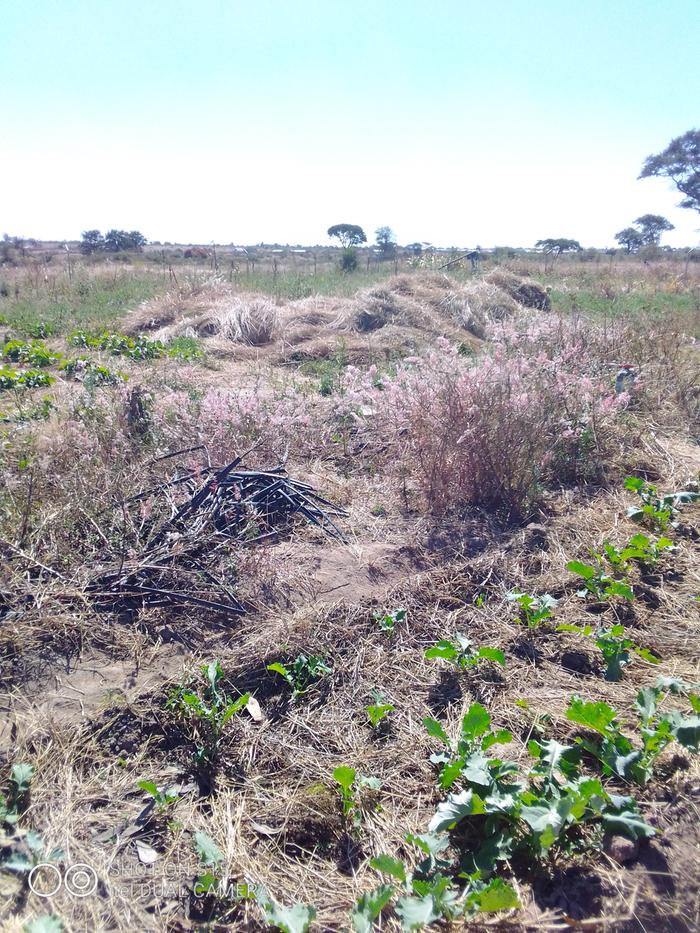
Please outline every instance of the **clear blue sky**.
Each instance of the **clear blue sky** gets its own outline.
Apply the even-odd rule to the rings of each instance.
[[[369,234],[380,224],[391,225],[401,243],[423,240],[442,245],[527,245],[547,236],[574,237],[586,245],[610,245],[614,233],[645,212],[665,214],[678,228],[663,241],[679,246],[699,241],[700,215],[676,208],[677,193],[663,180],[636,181],[644,156],[662,150],[671,138],[700,125],[700,0],[290,0],[0,0],[0,232],[45,238],[77,238],[86,227],[140,229],[150,239],[190,242],[326,242],[325,229],[337,222],[360,223]]]

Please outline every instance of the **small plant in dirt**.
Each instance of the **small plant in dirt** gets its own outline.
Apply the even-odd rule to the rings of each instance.
[[[69,338],[71,344],[82,348],[102,350],[117,356],[123,356],[136,361],[156,359],[166,355],[168,348],[160,341],[151,339],[142,334],[132,337],[120,334],[104,332],[94,336],[82,331],[76,331]]]
[[[311,686],[322,678],[332,673],[332,669],[323,657],[312,655],[308,656],[300,654],[287,666],[277,661],[268,665],[266,669],[283,677],[292,690],[292,696],[295,700],[305,695]]]
[[[620,549],[608,542],[604,543],[604,556],[610,564],[618,577],[626,576],[631,562],[636,562],[642,569],[653,569],[665,553],[674,549],[673,542],[667,537],[661,536],[655,542],[643,533],[638,533],[630,538],[626,546]],[[602,559],[603,555],[593,555]]]
[[[661,713],[659,709],[670,692],[684,692],[679,687],[680,682],[659,679],[656,686],[644,688],[638,692],[635,705],[640,727],[641,745],[636,745],[621,730],[616,709],[603,702],[586,702],[577,696],[572,697],[567,712],[567,719],[595,733],[597,738],[577,738],[576,743],[599,761],[605,776],[613,775],[642,784],[648,783],[653,776],[654,764],[665,749],[675,741],[691,752],[697,753],[700,740],[700,699],[697,694],[687,690],[694,715],[685,715],[675,709]]]
[[[425,658],[430,659],[438,658],[449,662],[463,670],[469,667],[476,666],[481,660],[487,660],[505,666],[505,655],[502,650],[491,647],[475,647],[472,641],[460,632],[456,632],[451,639],[442,639],[433,646],[425,651]]]
[[[159,787],[155,782],[148,780],[142,780],[138,782],[138,787],[148,794],[153,801],[158,812],[161,815],[165,814],[180,798],[178,793],[173,789]]]
[[[17,874],[27,879],[33,868],[41,864],[61,862],[66,857],[62,849],[48,849],[39,834],[33,830],[29,830],[18,838],[8,847],[0,861],[0,869]]]
[[[552,610],[557,606],[557,600],[549,594],[537,596],[522,592],[511,592],[506,595],[508,600],[517,604],[519,611],[520,621],[529,628],[536,628],[543,622],[551,618],[553,614]]]
[[[366,707],[366,711],[369,722],[373,729],[377,730],[387,723],[388,717],[395,709],[394,704],[386,703],[384,697],[380,692],[375,690],[372,696],[373,702]]]
[[[576,560],[569,561],[565,567],[580,578],[580,587],[576,595],[582,598],[592,595],[597,601],[604,601],[616,597],[620,597],[626,600],[633,600],[634,594],[632,587],[628,584],[616,579],[606,572],[602,561],[599,557],[594,564],[589,564]]]
[[[486,709],[479,703],[473,703],[461,721],[460,734],[456,741],[451,740],[438,720],[429,717],[423,720],[423,724],[431,736],[440,740],[447,750],[430,756],[431,763],[440,765],[439,784],[444,789],[448,789],[458,781],[466,770],[473,774],[479,769],[485,775],[484,769],[492,766],[498,769],[501,763],[493,758],[490,765],[484,755],[485,750],[496,744],[506,744],[512,742],[512,733],[507,730],[500,730],[494,733],[490,731],[490,717]]]
[[[377,612],[373,613],[373,618],[381,631],[389,634],[393,633],[397,624],[404,622],[407,617],[407,610],[403,608],[400,608],[389,611]]]
[[[677,526],[674,520],[679,511],[679,505],[700,501],[700,492],[681,490],[663,495],[659,494],[656,486],[638,477],[629,476],[624,481],[624,487],[629,490],[635,492],[641,501],[641,505],[628,508],[627,515],[632,520],[646,524],[657,532],[662,533],[668,528]]]
[[[9,779],[7,791],[0,794],[0,827],[3,823],[11,826],[15,825],[28,806],[31,783],[34,773],[34,769],[32,765],[25,763],[19,763],[12,766]]]
[[[250,694],[246,693],[232,701],[227,697],[222,687],[223,671],[218,659],[200,667],[201,680],[178,688],[170,692],[165,708],[175,713],[179,720],[187,725],[190,737],[196,744],[195,762],[199,767],[206,768],[214,765],[218,756],[219,747],[224,729],[228,721],[237,713],[244,708],[250,699]]]
[[[55,378],[40,370],[26,369],[16,369],[0,368],[0,390],[9,389],[21,389],[43,387],[50,385],[55,382]]]
[[[263,911],[265,922],[274,929],[286,933],[308,933],[311,925],[316,916],[317,912],[315,907],[298,903],[288,907],[281,905],[272,899],[264,888],[258,887],[255,891],[255,899]]]
[[[63,923],[57,915],[53,914],[46,914],[35,918],[27,923],[23,927],[23,933],[63,933],[64,929]]]
[[[565,624],[557,627],[557,631],[571,632],[586,637],[592,637],[602,654],[606,664],[605,679],[609,681],[618,681],[622,679],[624,669],[631,661],[634,654],[651,664],[659,664],[661,660],[649,650],[639,646],[625,634],[625,627],[621,624],[617,624],[610,627],[601,627],[595,630],[589,625],[581,626]]]
[[[174,337],[168,344],[166,348],[168,356],[185,361],[194,361],[202,359],[205,355],[200,343],[195,337],[186,336]]]
[[[221,878],[219,870],[224,860],[224,855],[211,837],[202,831],[194,833],[193,841],[194,847],[204,871],[196,876],[193,887],[195,897],[199,898],[207,894],[214,893],[221,887]]]
[[[333,770],[333,779],[338,786],[343,819],[350,830],[356,831],[361,827],[363,812],[367,807],[368,803],[376,806],[376,801],[364,799],[363,791],[378,792],[382,785],[381,780],[375,777],[361,775],[354,768],[347,766],[339,766]]]

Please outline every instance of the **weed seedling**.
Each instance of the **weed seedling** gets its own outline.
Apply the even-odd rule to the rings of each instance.
[[[213,661],[199,668],[206,682],[203,687],[199,685],[178,688],[171,692],[165,707],[172,711],[182,720],[190,725],[197,747],[195,759],[198,766],[204,768],[211,767],[217,759],[221,739],[226,723],[248,703],[251,694],[245,694],[232,701],[227,698],[221,686],[223,671],[218,661]]]
[[[300,654],[294,660],[289,667],[277,662],[268,665],[266,669],[283,677],[292,690],[292,698],[296,700],[305,694],[312,685],[323,677],[332,673],[332,668],[328,666],[324,658],[317,656]]]
[[[378,729],[385,721],[388,716],[395,709],[394,705],[384,702],[384,696],[379,692],[375,690],[372,698],[374,703],[367,706],[366,710],[369,721],[373,729]]]
[[[461,633],[457,632],[451,639],[444,639],[439,641],[433,646],[425,651],[425,658],[430,659],[439,658],[454,664],[464,671],[467,667],[476,666],[481,660],[488,660],[505,666],[505,655],[503,651],[490,647],[475,648],[471,640]]]
[[[12,767],[8,784],[7,794],[0,793],[0,826],[4,823],[11,826],[15,825],[22,814],[27,808],[31,783],[34,773],[34,769],[32,765],[25,763],[19,763]]]
[[[534,628],[552,617],[552,610],[557,604],[557,600],[549,594],[538,596],[517,592],[511,592],[506,595],[509,601],[517,603],[519,610],[520,620],[530,628]]]
[[[343,817],[346,823],[352,830],[360,829],[362,817],[361,794],[363,789],[377,792],[380,788],[382,783],[380,779],[361,775],[354,768],[346,766],[339,766],[333,770],[333,779],[338,785]]]
[[[167,788],[164,789],[157,786],[155,782],[147,780],[138,781],[138,786],[150,796],[154,802],[159,814],[165,814],[179,799],[179,794]]]
[[[407,616],[407,609],[400,608],[392,611],[376,612],[373,615],[374,621],[379,625],[380,630],[388,634],[392,634],[397,624],[403,622]]]

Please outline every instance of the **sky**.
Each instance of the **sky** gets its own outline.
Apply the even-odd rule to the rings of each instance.
[[[151,240],[187,243],[329,243],[326,228],[337,223],[360,224],[372,241],[377,226],[390,225],[400,244],[422,241],[442,246],[529,246],[546,237],[569,237],[587,246],[614,246],[614,234],[644,213],[663,214],[677,227],[661,241],[676,247],[700,242],[700,214],[676,206],[681,196],[666,179],[637,180],[645,156],[663,150],[672,138],[700,125],[700,0],[231,0],[0,0],[0,232],[42,239],[77,239],[84,229],[139,229]]]

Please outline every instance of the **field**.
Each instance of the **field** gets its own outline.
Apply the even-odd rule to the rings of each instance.
[[[429,259],[365,264],[348,276],[337,271],[336,254],[187,261],[164,251],[113,263],[61,256],[0,266],[0,403],[2,479],[0,490],[0,914],[3,930],[134,931],[234,930],[347,931],[434,929],[690,931],[700,928],[700,560],[700,264],[665,258],[544,261],[536,255],[485,260],[478,272]]]

